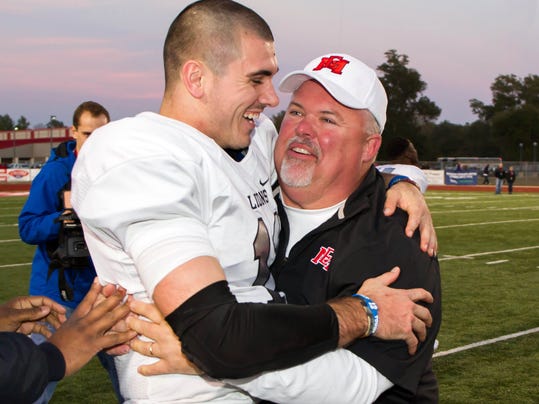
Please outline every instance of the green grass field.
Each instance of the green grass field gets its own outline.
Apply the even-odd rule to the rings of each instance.
[[[439,238],[439,254],[443,286],[443,323],[438,337],[440,344],[434,360],[434,367],[440,383],[440,403],[538,403],[539,349],[539,322],[539,193],[523,193],[495,195],[487,192],[470,192],[428,191],[427,197]],[[20,242],[16,225],[18,213],[24,201],[24,197],[7,197],[0,200],[0,302],[17,295],[26,294],[33,248]],[[75,376],[60,383],[51,403],[114,403],[115,399],[106,374],[95,359]],[[452,353],[446,352],[472,344],[480,346]],[[503,337],[529,330],[533,330],[525,335],[505,339]],[[484,346],[480,343],[494,339]]]

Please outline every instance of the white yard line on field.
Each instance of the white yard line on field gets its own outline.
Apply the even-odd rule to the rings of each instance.
[[[446,351],[442,351],[434,353],[433,357],[440,357],[449,355],[455,353],[460,352],[479,347],[518,337],[525,335],[534,333],[539,332],[539,327],[527,330],[491,339],[481,341],[474,343],[451,349]]]
[[[444,229],[462,227],[466,227],[484,225],[502,224],[513,223],[528,222],[535,221],[539,221],[539,218],[528,218],[526,219],[520,219],[501,221],[480,222],[476,223],[457,224],[453,225],[439,226],[435,226],[436,230],[440,229]]]
[[[466,213],[473,212],[498,211],[531,210],[538,210],[539,206],[535,205],[530,206],[512,207],[502,207],[504,208],[496,207],[490,207],[484,208],[484,207],[473,209],[466,209],[465,211]],[[453,210],[446,210],[448,209],[440,210],[435,210],[441,208],[438,206],[432,208],[431,213],[432,214],[459,213],[463,213],[463,209],[458,209],[453,205],[449,207],[456,208]]]
[[[9,239],[5,240],[0,240],[0,243],[18,242],[23,241],[20,239]]]
[[[508,253],[520,251],[524,251],[539,248],[539,244],[535,246],[523,247],[519,248],[504,250],[484,252],[481,253],[469,254],[461,256],[443,256],[439,258],[438,257],[438,261],[445,261],[459,259],[468,259],[476,257],[490,255]]]
[[[510,260],[505,259],[504,260],[500,260],[487,262],[484,264],[489,265],[494,265],[507,262]]]
[[[26,263],[12,264],[0,265],[0,269],[16,267],[23,266],[28,266],[32,264],[33,263],[30,262]]]

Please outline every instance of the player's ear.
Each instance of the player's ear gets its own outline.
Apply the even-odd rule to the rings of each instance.
[[[196,60],[189,60],[183,64],[182,69],[182,80],[186,88],[191,95],[196,98],[201,98],[204,93],[204,86],[208,70],[205,65],[201,62]]]

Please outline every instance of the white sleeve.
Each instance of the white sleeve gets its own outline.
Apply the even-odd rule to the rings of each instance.
[[[413,165],[397,164],[388,164],[384,165],[380,165],[376,167],[380,172],[389,174],[406,176],[413,181],[418,185],[422,193],[426,192],[428,185],[428,180],[426,175],[420,168]]]
[[[371,403],[384,391],[393,386],[391,382],[368,363],[348,350],[340,349],[321,356],[301,365],[277,371],[267,372],[257,376],[243,379],[225,380],[225,382],[245,390],[250,394],[258,398],[278,403],[297,404],[303,404],[308,402],[343,403]]]

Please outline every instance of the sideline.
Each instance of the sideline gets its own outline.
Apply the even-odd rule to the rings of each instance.
[[[433,358],[446,356],[451,354],[456,353],[483,346],[519,337],[525,335],[539,332],[539,327],[528,330],[506,335],[499,337],[491,339],[481,341],[474,343],[451,349],[446,351],[442,351],[434,353]]]

